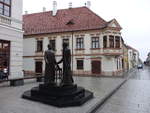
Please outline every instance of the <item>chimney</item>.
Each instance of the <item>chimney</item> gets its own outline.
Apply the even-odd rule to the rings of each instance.
[[[69,3],[69,8],[72,8],[72,2]]]
[[[44,8],[43,6],[43,12],[47,11],[46,10],[45,6]]]
[[[25,11],[25,15],[28,14],[28,11]]]
[[[57,12],[57,2],[55,1],[53,1],[53,8],[52,15],[55,16],[56,16]]]
[[[89,1],[87,1],[86,5],[88,6],[86,7],[90,9],[91,5],[91,2]]]

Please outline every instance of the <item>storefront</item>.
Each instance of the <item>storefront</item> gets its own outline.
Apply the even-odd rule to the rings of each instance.
[[[1,40],[0,41],[0,70],[3,70],[5,67],[8,71],[9,74],[9,70],[10,66],[9,67],[10,63],[10,42],[9,41]]]

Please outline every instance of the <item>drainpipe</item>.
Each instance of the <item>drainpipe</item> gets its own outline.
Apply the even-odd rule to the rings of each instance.
[[[73,73],[73,34],[75,33],[71,32],[72,38],[72,75]]]

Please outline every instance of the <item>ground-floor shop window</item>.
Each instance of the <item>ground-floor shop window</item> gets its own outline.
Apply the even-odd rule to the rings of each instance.
[[[0,68],[1,76],[0,74],[1,78],[3,73],[4,74],[8,75],[9,74],[9,70],[10,58],[10,42],[9,41],[1,40],[0,41]]]

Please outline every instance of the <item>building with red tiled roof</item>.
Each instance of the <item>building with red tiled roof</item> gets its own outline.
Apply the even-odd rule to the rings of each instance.
[[[128,45],[125,46],[129,49],[131,49],[138,52],[139,51],[134,48]]]
[[[56,54],[57,60],[61,59],[62,55],[62,43],[67,42],[72,54],[72,69],[74,74],[81,75],[94,75],[98,76],[105,75],[105,76],[118,75],[123,69],[122,58],[123,60],[123,40],[121,36],[120,30],[122,29],[116,19],[114,19],[108,22],[100,17],[87,7],[81,7],[77,8],[71,8],[52,11],[43,12],[31,14],[27,14],[23,16],[23,20],[24,24],[23,23],[24,35],[24,68],[25,72],[32,73],[44,73],[44,62],[43,58],[44,52],[47,48],[47,44],[50,43],[52,44]]]
[[[25,15],[24,14],[23,19],[24,25],[23,23],[24,33],[25,36],[30,35],[53,33],[69,32],[74,31],[78,31],[102,29],[106,28],[111,22],[115,21],[116,26],[117,24],[117,29],[121,29],[120,25],[119,25],[115,19],[109,22],[107,22],[96,14],[86,7],[82,7],[78,8],[73,8],[58,10],[56,16],[53,16],[51,11],[44,12],[31,14]]]

